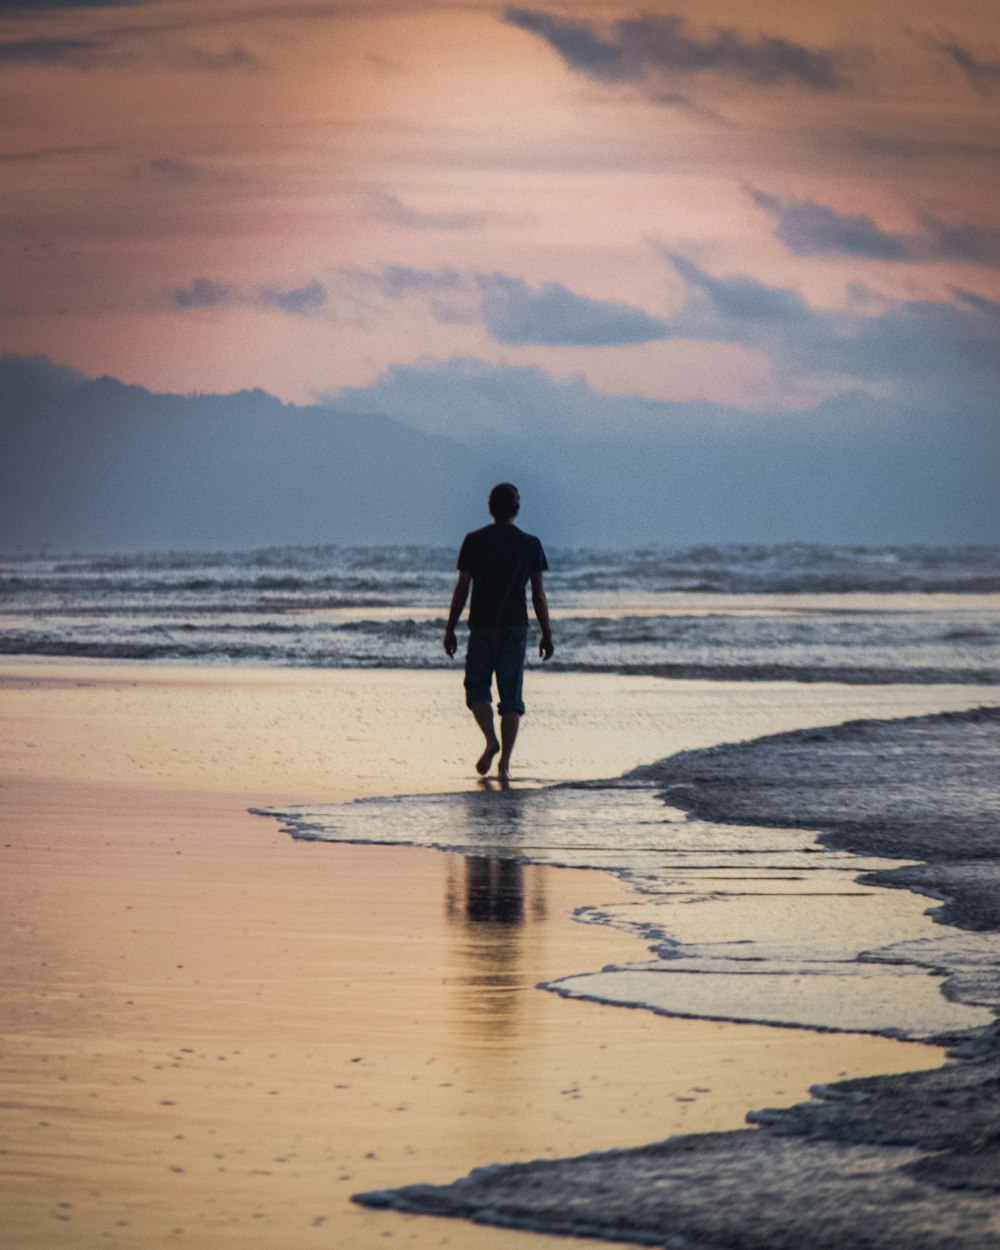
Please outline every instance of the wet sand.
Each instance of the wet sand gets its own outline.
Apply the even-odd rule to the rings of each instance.
[[[416,1246],[509,1247],[521,1238],[512,1232],[363,1210],[349,1202],[350,1193],[419,1181],[445,1181],[477,1164],[562,1155],[738,1126],[749,1108],[795,1104],[813,1082],[940,1064],[940,1050],[875,1038],[668,1019],[560,998],[534,989],[538,982],[644,956],[638,939],[571,919],[575,906],[620,904],[629,892],[604,874],[529,866],[517,872],[425,849],[301,845],[246,811],[249,806],[468,787],[470,746],[452,675],[193,670],[102,665],[14,664],[1,668],[4,833],[0,900],[7,939],[1,996],[5,1114],[0,1159],[3,1228],[10,1247],[130,1245],[367,1247],[390,1238]],[[654,733],[719,740],[723,716],[761,732],[830,719],[830,707],[734,712],[720,689],[718,720],[696,717],[697,683],[668,688],[651,680],[560,678],[558,698],[534,723],[564,727],[551,756],[526,725],[523,761],[541,777],[607,775],[663,750]],[[562,1240],[532,1236],[524,1244],[546,1250]]]

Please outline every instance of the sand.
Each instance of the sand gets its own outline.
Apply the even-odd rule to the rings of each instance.
[[[641,941],[571,919],[575,906],[620,903],[628,892],[605,874],[535,867],[522,868],[523,925],[469,921],[469,862],[426,849],[297,844],[249,806],[471,787],[469,738],[452,675],[153,668],[53,663],[4,665],[0,672],[3,829],[0,904],[7,938],[0,995],[4,1113],[0,1160],[5,1247],[158,1245],[367,1248],[392,1239],[412,1246],[555,1247],[562,1240],[365,1210],[349,1202],[351,1193],[419,1181],[444,1182],[482,1163],[558,1156],[740,1126],[749,1107],[792,1105],[817,1081],[940,1065],[940,1050],[876,1038],[667,1019],[563,998],[534,989],[537,982],[644,956]],[[524,727],[523,767],[540,778],[607,775],[668,750],[722,737],[820,723],[855,695],[831,689],[796,711],[764,688],[743,704],[685,682],[670,690],[651,679],[562,678],[557,697]]]

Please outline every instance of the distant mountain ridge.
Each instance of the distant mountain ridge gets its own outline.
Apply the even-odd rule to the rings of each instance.
[[[946,414],[927,408],[901,414],[885,401],[854,393],[832,396],[806,412],[761,412],[602,395],[581,382],[569,389],[539,370],[518,371],[485,365],[438,371],[455,392],[417,392],[411,412],[404,387],[417,384],[404,369],[396,377],[400,395],[371,388],[308,407],[285,403],[259,388],[228,394],[161,394],[105,376],[93,379],[44,357],[4,356],[0,358],[0,552],[218,550],[292,545],[429,543],[456,546],[464,532],[486,522],[485,497],[494,481],[515,480],[523,491],[522,525],[554,545],[604,547],[702,543],[991,544],[1000,541],[995,413],[973,408]],[[448,401],[454,433],[421,427],[433,405]],[[395,415],[379,411],[380,397]]]
[[[444,439],[422,434],[384,416],[286,404],[259,389],[224,395],[162,395],[106,377],[91,380],[42,358],[0,357],[0,548],[7,551],[69,550],[218,549],[290,544],[451,541],[469,516],[481,513],[490,475],[472,454]]]

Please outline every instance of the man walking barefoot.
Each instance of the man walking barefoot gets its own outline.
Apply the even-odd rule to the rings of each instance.
[[[513,524],[521,505],[517,488],[509,483],[499,483],[489,494],[489,510],[494,523],[465,536],[458,558],[458,579],[453,593],[444,639],[444,650],[452,658],[457,650],[456,628],[471,587],[470,628],[465,668],[466,702],[486,740],[486,747],[476,764],[477,773],[486,777],[494,757],[499,753],[498,775],[503,783],[509,779],[511,757],[525,706],[522,691],[528,622],[524,589],[530,579],[534,612],[542,631],[538,654],[547,662],[554,652],[543,574],[548,566],[541,542]],[[490,692],[494,673],[499,694],[500,738],[496,734]]]

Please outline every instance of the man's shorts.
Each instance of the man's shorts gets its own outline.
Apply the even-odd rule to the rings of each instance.
[[[490,628],[470,627],[465,670],[466,702],[468,706],[480,701],[491,702],[492,680],[495,673],[499,697],[498,709],[501,715],[507,712],[524,713],[525,707],[522,696],[524,663],[526,650],[527,625]]]

